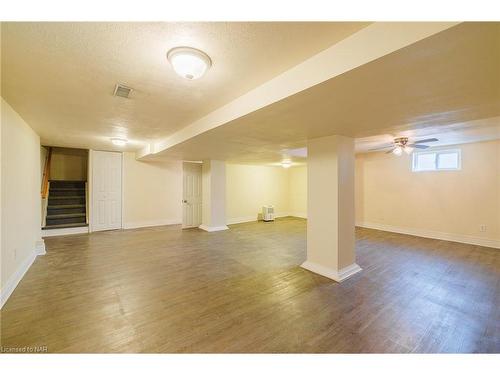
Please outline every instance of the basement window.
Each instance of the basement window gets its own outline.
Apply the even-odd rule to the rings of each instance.
[[[455,149],[444,150],[428,152],[413,152],[412,169],[413,172],[431,171],[460,170],[461,168],[461,153],[459,149]]]

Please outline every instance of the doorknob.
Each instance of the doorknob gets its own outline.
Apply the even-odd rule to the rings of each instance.
[[[187,200],[182,200],[182,203],[188,203]]]

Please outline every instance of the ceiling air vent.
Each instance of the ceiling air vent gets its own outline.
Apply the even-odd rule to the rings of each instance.
[[[116,96],[125,98],[129,98],[130,93],[134,90],[133,89],[124,85],[120,84],[117,84],[115,87],[113,95]]]

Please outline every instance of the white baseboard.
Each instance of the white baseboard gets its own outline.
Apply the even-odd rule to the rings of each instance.
[[[45,246],[42,239],[42,241],[37,241],[32,252],[23,263],[22,262],[16,271],[7,281],[2,287],[0,293],[0,309],[2,308],[17,286],[33,263],[38,255],[42,255],[45,254]]]
[[[306,219],[307,219],[307,212],[292,212],[288,215],[290,216]]]
[[[242,217],[230,218],[226,220],[228,226],[229,225],[243,223],[249,222],[258,221],[258,217],[257,215],[254,215],[250,216],[246,216]],[[275,213],[275,218],[285,217],[290,216],[295,216],[288,213]]]
[[[41,234],[42,237],[47,237],[60,236],[67,235],[80,234],[89,233],[89,229],[88,225],[83,227],[64,228],[50,229],[42,229]]]
[[[306,261],[300,266],[303,268],[331,279],[338,282],[341,282],[361,271],[361,267],[355,263],[351,265],[338,270],[333,269],[310,261]]]
[[[366,228],[409,235],[420,237],[442,240],[463,243],[475,245],[500,249],[500,239],[493,239],[483,238],[466,235],[455,234],[435,231],[430,230],[409,228],[398,227],[390,225],[367,222],[358,222],[355,226]]]
[[[45,243],[43,239],[41,239],[35,243],[35,253],[37,256],[40,255],[44,255],[46,254],[46,250]]]
[[[164,219],[160,220],[154,220],[135,222],[124,223],[123,225],[123,229],[131,229],[147,227],[159,226],[170,225],[175,225],[182,224],[182,220],[180,219]]]
[[[226,225],[222,226],[209,227],[209,226],[204,225],[200,225],[199,228],[208,232],[212,232],[225,230],[229,229]]]
[[[254,216],[247,216],[243,217],[231,218],[226,220],[228,226],[229,225],[243,223],[247,222],[258,221],[257,216],[253,215]]]

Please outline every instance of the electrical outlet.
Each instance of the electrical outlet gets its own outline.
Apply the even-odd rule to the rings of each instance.
[[[480,232],[486,232],[487,230],[487,226],[485,224],[481,224],[479,228]]]

